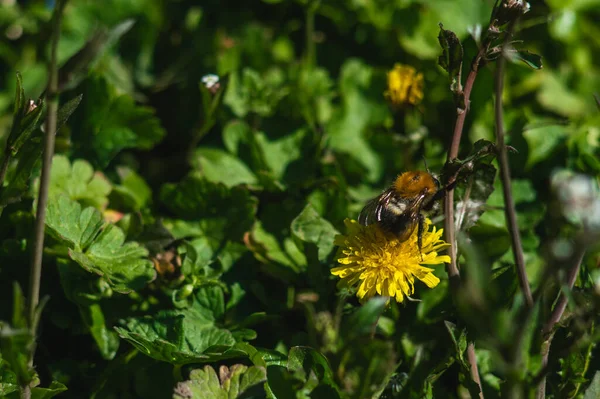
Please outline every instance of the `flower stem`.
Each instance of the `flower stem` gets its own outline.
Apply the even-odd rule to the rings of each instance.
[[[512,194],[511,178],[507,150],[504,138],[503,111],[502,98],[504,83],[504,71],[506,63],[506,48],[511,37],[514,26],[514,22],[509,25],[506,34],[506,38],[502,47],[502,54],[497,62],[495,81],[495,91],[496,95],[495,110],[496,136],[498,157],[505,207],[505,216],[511,238],[512,247],[520,285],[528,307],[533,307],[533,299],[525,268],[524,256],[521,241],[516,215],[516,211]]]
[[[35,230],[32,248],[32,257],[27,308],[30,329],[34,327],[35,317],[39,301],[39,296],[41,277],[46,210],[52,160],[54,152],[58,105],[58,77],[57,50],[63,13],[67,0],[57,0],[52,17],[51,55],[48,70],[49,81],[46,94],[48,106],[45,128],[44,152],[36,215]],[[29,361],[32,365],[36,347],[32,347]],[[34,336],[36,331],[31,331]]]
[[[551,343],[554,336],[554,326],[560,321],[568,303],[568,296],[563,292],[561,292],[560,297],[550,317],[542,329],[542,336],[543,340],[541,352],[542,358],[542,367],[547,369]],[[568,273],[566,284],[569,290],[572,289],[577,278],[585,253],[585,246],[582,246],[579,250],[576,256],[573,264]],[[545,374],[539,383],[536,396],[537,399],[545,399],[546,381]]]

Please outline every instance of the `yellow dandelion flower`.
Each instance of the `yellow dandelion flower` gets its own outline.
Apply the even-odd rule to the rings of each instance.
[[[346,219],[344,222],[347,229],[346,235],[337,235],[334,242],[338,247],[337,262],[342,265],[331,269],[332,274],[341,278],[340,285],[347,287],[353,287],[358,286],[357,296],[362,303],[375,295],[394,297],[397,302],[403,302],[404,298],[413,294],[415,278],[419,279],[430,288],[437,286],[440,280],[432,273],[434,269],[421,265],[436,265],[450,262],[450,257],[446,255],[438,255],[438,252],[450,246],[441,239],[443,229],[436,230],[435,226],[430,232],[431,221],[426,218],[422,240],[422,248],[420,252],[417,243],[417,228],[406,241],[399,241],[394,235],[382,231],[376,223],[364,227],[354,220]]]
[[[400,108],[409,105],[417,105],[423,98],[423,74],[416,71],[414,67],[400,64],[395,64],[394,68],[387,73],[387,90],[384,94],[387,99],[396,107]]]

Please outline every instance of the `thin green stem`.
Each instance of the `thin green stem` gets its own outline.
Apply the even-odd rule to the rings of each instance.
[[[46,210],[52,160],[54,151],[58,106],[58,95],[57,91],[58,79],[57,50],[63,13],[67,0],[58,0],[53,13],[52,22],[51,53],[48,68],[49,83],[46,94],[48,106],[45,128],[45,136],[43,160],[36,215],[35,229],[32,248],[32,258],[30,270],[30,276],[27,311],[30,328],[34,328],[39,299],[42,265]],[[32,364],[35,350],[35,346],[30,353],[30,364]]]
[[[305,33],[306,47],[305,60],[307,68],[310,69],[314,68],[316,61],[316,55],[315,32],[315,17],[316,11],[319,6],[320,0],[314,0],[308,5],[306,13],[306,20]]]
[[[506,38],[502,47],[502,54],[497,63],[495,81],[495,91],[496,95],[495,110],[496,136],[499,163],[505,207],[505,215],[511,238],[512,247],[520,285],[523,294],[528,307],[533,307],[533,299],[526,271],[523,251],[512,192],[510,170],[508,158],[508,153],[504,137],[503,110],[502,97],[504,85],[504,73],[506,62],[506,48],[511,37],[514,26],[514,22],[509,25],[506,34]]]
[[[0,187],[2,187],[3,186],[6,175],[7,170],[11,159],[10,151],[7,149],[2,160],[2,164],[0,166]]]

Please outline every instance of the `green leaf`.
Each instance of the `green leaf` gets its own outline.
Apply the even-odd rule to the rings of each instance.
[[[35,370],[30,366],[29,361],[30,354],[34,343],[34,338],[31,332],[25,309],[25,299],[22,291],[18,283],[13,283],[13,300],[12,325],[11,325],[0,320],[0,373],[2,370],[2,364],[7,362],[19,385],[24,384],[28,384],[36,378]],[[13,378],[13,374],[6,374],[9,385]],[[5,388],[10,390],[10,385]]]
[[[584,395],[584,399],[595,399],[599,397],[600,397],[600,371],[596,371],[592,380],[590,384],[586,390]]]
[[[496,168],[490,164],[481,163],[475,166],[474,172],[468,177],[463,190],[461,186],[456,197],[461,199],[456,204],[455,222],[460,230],[466,230],[475,225],[481,216],[486,210],[486,202],[494,190],[494,183],[496,176]]]
[[[76,251],[82,251],[86,250],[99,233],[104,225],[104,222],[101,215],[98,211],[91,207],[82,210],[82,206],[77,202],[71,200],[65,196],[58,196],[51,200],[47,208],[46,225],[49,230],[50,234],[68,246]]]
[[[229,106],[235,115],[239,117],[243,117],[250,113],[254,113],[261,116],[268,116],[272,114],[280,100],[288,94],[289,90],[284,84],[284,78],[283,71],[277,67],[273,67],[262,76],[256,71],[250,68],[245,68],[242,70],[241,77],[237,73],[233,73],[230,78],[224,98],[224,103]]]
[[[155,278],[155,272],[152,262],[146,259],[149,251],[135,242],[125,242],[125,236],[122,230],[113,225],[107,225],[85,252],[69,249],[69,256],[85,269],[104,277],[114,290],[121,293],[127,293],[141,289]]]
[[[252,226],[256,209],[256,199],[251,196],[247,190],[241,187],[228,188],[224,185],[193,176],[188,176],[177,184],[167,184],[162,187],[160,198],[170,211],[183,220],[181,221],[165,222],[165,226],[170,229],[176,239],[188,236],[199,237],[206,237],[215,251],[224,246],[227,241],[241,241],[243,236]]]
[[[115,328],[121,338],[125,339],[144,354],[157,360],[179,365],[202,362],[211,362],[223,359],[250,355],[247,344],[241,345],[243,343],[236,345],[236,341],[230,331],[215,326],[213,321],[204,312],[191,308],[178,311],[162,311],[155,315],[129,319],[124,328],[119,327]]]
[[[71,199],[79,202],[83,205],[89,205],[99,209],[104,209],[108,202],[108,196],[112,189],[110,182],[100,173],[95,173],[92,167],[87,161],[81,160],[76,160],[71,164],[67,157],[60,155],[54,156],[51,172],[51,180],[49,190],[49,196],[67,195]]]
[[[223,141],[228,151],[235,155],[247,165],[248,165],[258,180],[267,190],[274,191],[285,182],[292,182],[300,180],[312,173],[318,162],[311,157],[307,159],[306,154],[312,154],[315,150],[308,131],[304,129],[298,129],[279,138],[271,139],[263,132],[252,131],[247,124],[239,121],[233,121],[228,124],[223,131]]]
[[[371,126],[382,124],[389,114],[389,110],[384,102],[379,99],[381,94],[374,85],[374,69],[361,61],[354,58],[345,62],[342,67],[339,85],[341,93],[342,106],[335,111],[325,129],[328,133],[329,145],[332,150],[343,154],[338,160],[348,159],[358,164],[355,166],[349,162],[345,166],[349,168],[358,166],[360,170],[355,171],[368,181],[374,182],[380,177],[383,169],[382,160],[365,139],[365,134]]]
[[[521,51],[515,50],[509,52],[510,57],[511,61],[515,62],[519,61],[524,63],[531,68],[537,70],[542,69],[543,65],[542,64],[542,57],[538,55],[525,50]]]
[[[63,125],[67,122],[70,117],[77,108],[82,100],[83,96],[84,95],[80,94],[69,101],[59,108],[57,113],[56,132],[58,132]]]
[[[197,310],[206,318],[213,321],[222,318],[225,312],[225,303],[223,289],[219,286],[208,286],[198,289],[195,295],[196,299],[195,308]]]
[[[454,32],[443,29],[443,25],[439,24],[440,30],[438,40],[442,49],[442,54],[438,59],[438,63],[442,68],[448,72],[450,83],[450,89],[454,94],[458,104],[461,109],[464,109],[464,96],[461,101],[462,92],[461,73],[464,54],[462,45]]]
[[[193,166],[208,180],[212,182],[221,183],[228,187],[232,187],[241,184],[257,184],[257,178],[248,167],[237,158],[223,151],[218,149],[201,148],[195,151],[195,157],[193,160]]]
[[[33,172],[41,162],[42,148],[42,138],[40,133],[24,144],[17,156],[18,160],[17,165],[13,173],[9,177],[8,185],[4,187],[0,187],[0,208],[11,203],[18,202],[22,196],[27,194]]]
[[[256,222],[252,231],[249,247],[257,259],[266,264],[275,264],[283,266],[283,271],[279,267],[271,272],[286,282],[294,278],[294,274],[299,273],[305,269],[306,265],[306,259],[301,252],[298,251],[297,247],[289,238],[285,238],[283,242],[279,240],[277,236],[271,233],[264,228],[262,222]]]
[[[108,31],[102,27],[98,29],[79,51],[73,55],[63,64],[59,70],[59,91],[67,90],[76,86],[87,76],[89,72],[105,52],[105,50],[111,46],[119,40],[121,36],[128,32],[135,23],[134,19],[127,19],[114,27]]]
[[[368,335],[373,332],[381,315],[385,310],[388,298],[384,297],[375,297],[372,298],[344,320],[344,328],[341,329],[341,333],[348,342],[363,336]]]
[[[530,168],[539,163],[548,159],[558,150],[563,146],[570,134],[569,129],[563,125],[546,120],[539,120],[529,124],[524,127],[523,137],[525,138],[529,149],[529,153],[527,161],[527,168]]]
[[[45,108],[45,102],[39,101],[35,108],[31,109],[29,101],[25,101],[25,96],[21,74],[17,72],[16,77],[17,82],[13,115],[13,123],[10,132],[6,141],[6,150],[5,157],[9,151],[13,157],[17,154],[22,146],[26,143],[33,132],[39,125],[41,117]]]
[[[52,235],[69,248],[69,257],[88,271],[104,277],[113,289],[118,292],[127,293],[142,288],[156,277],[152,263],[145,258],[148,254],[147,250],[134,242],[125,243],[124,232],[114,225],[107,225],[103,228],[104,223],[99,212],[91,207],[81,210],[81,205],[64,196],[59,196],[51,200],[47,212],[46,225]]]
[[[469,365],[464,356],[465,352],[467,348],[467,339],[466,330],[464,329],[459,330],[455,324],[448,321],[444,321],[444,324],[450,336],[455,349],[456,357],[459,362],[464,369],[469,370]]]
[[[0,356],[0,397],[4,397],[9,394],[14,392],[18,392],[20,388],[17,379],[16,374],[10,370],[4,368],[5,363]]]
[[[60,394],[61,393],[67,391],[67,387],[63,384],[57,381],[53,381],[48,388],[35,387],[31,389],[31,399],[48,399]]]
[[[164,137],[165,133],[158,118],[154,114],[154,110],[149,107],[136,105],[132,97],[124,94],[119,95],[116,88],[112,86],[103,77],[91,76],[83,86],[83,101],[74,121],[73,132],[73,143],[77,154],[91,161],[96,165],[104,167],[121,151],[128,148],[135,148],[144,150],[150,149]]]
[[[152,191],[148,185],[141,176],[131,169],[127,167],[117,167],[117,174],[119,175],[121,184],[113,187],[112,195],[116,197],[121,206],[127,209],[138,211],[146,207],[152,199]],[[113,205],[111,197],[111,207],[115,206]]]
[[[335,236],[339,233],[330,222],[321,217],[317,212],[312,205],[308,204],[296,218],[292,222],[291,227],[292,233],[296,235],[302,241],[316,244],[318,248],[318,257],[321,262],[325,261],[332,250],[334,246],[333,242]]]
[[[86,307],[81,305],[79,306],[82,319],[88,328],[98,347],[103,358],[107,360],[110,360],[114,358],[118,350],[120,341],[116,332],[111,330],[107,327],[103,311],[100,305],[96,303]]]
[[[182,264],[181,273],[186,276],[200,276],[210,278],[218,278],[219,275],[216,270],[210,266],[213,262],[214,253],[207,238],[202,237],[190,242],[184,242],[185,254]]]
[[[175,388],[173,398],[180,399],[188,398],[193,399],[233,399],[242,397],[242,394],[252,387],[265,381],[266,379],[266,371],[264,367],[253,366],[249,367],[241,364],[235,364],[229,368],[226,366],[221,366],[219,372],[219,378],[211,366],[206,365],[203,369],[195,369],[190,372],[190,379],[187,381],[179,382]]]
[[[41,123],[40,119],[45,109],[45,103],[41,102],[36,108],[30,111],[28,110],[29,104],[25,103],[22,112],[22,118],[18,127],[17,133],[13,136],[9,136],[9,140],[7,142],[7,146],[13,156],[17,155],[23,145],[27,142],[34,131]]]

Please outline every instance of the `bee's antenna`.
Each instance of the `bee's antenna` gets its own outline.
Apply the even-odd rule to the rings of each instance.
[[[425,156],[424,155],[422,156],[425,168],[428,173],[431,174],[430,170],[429,170]]]

